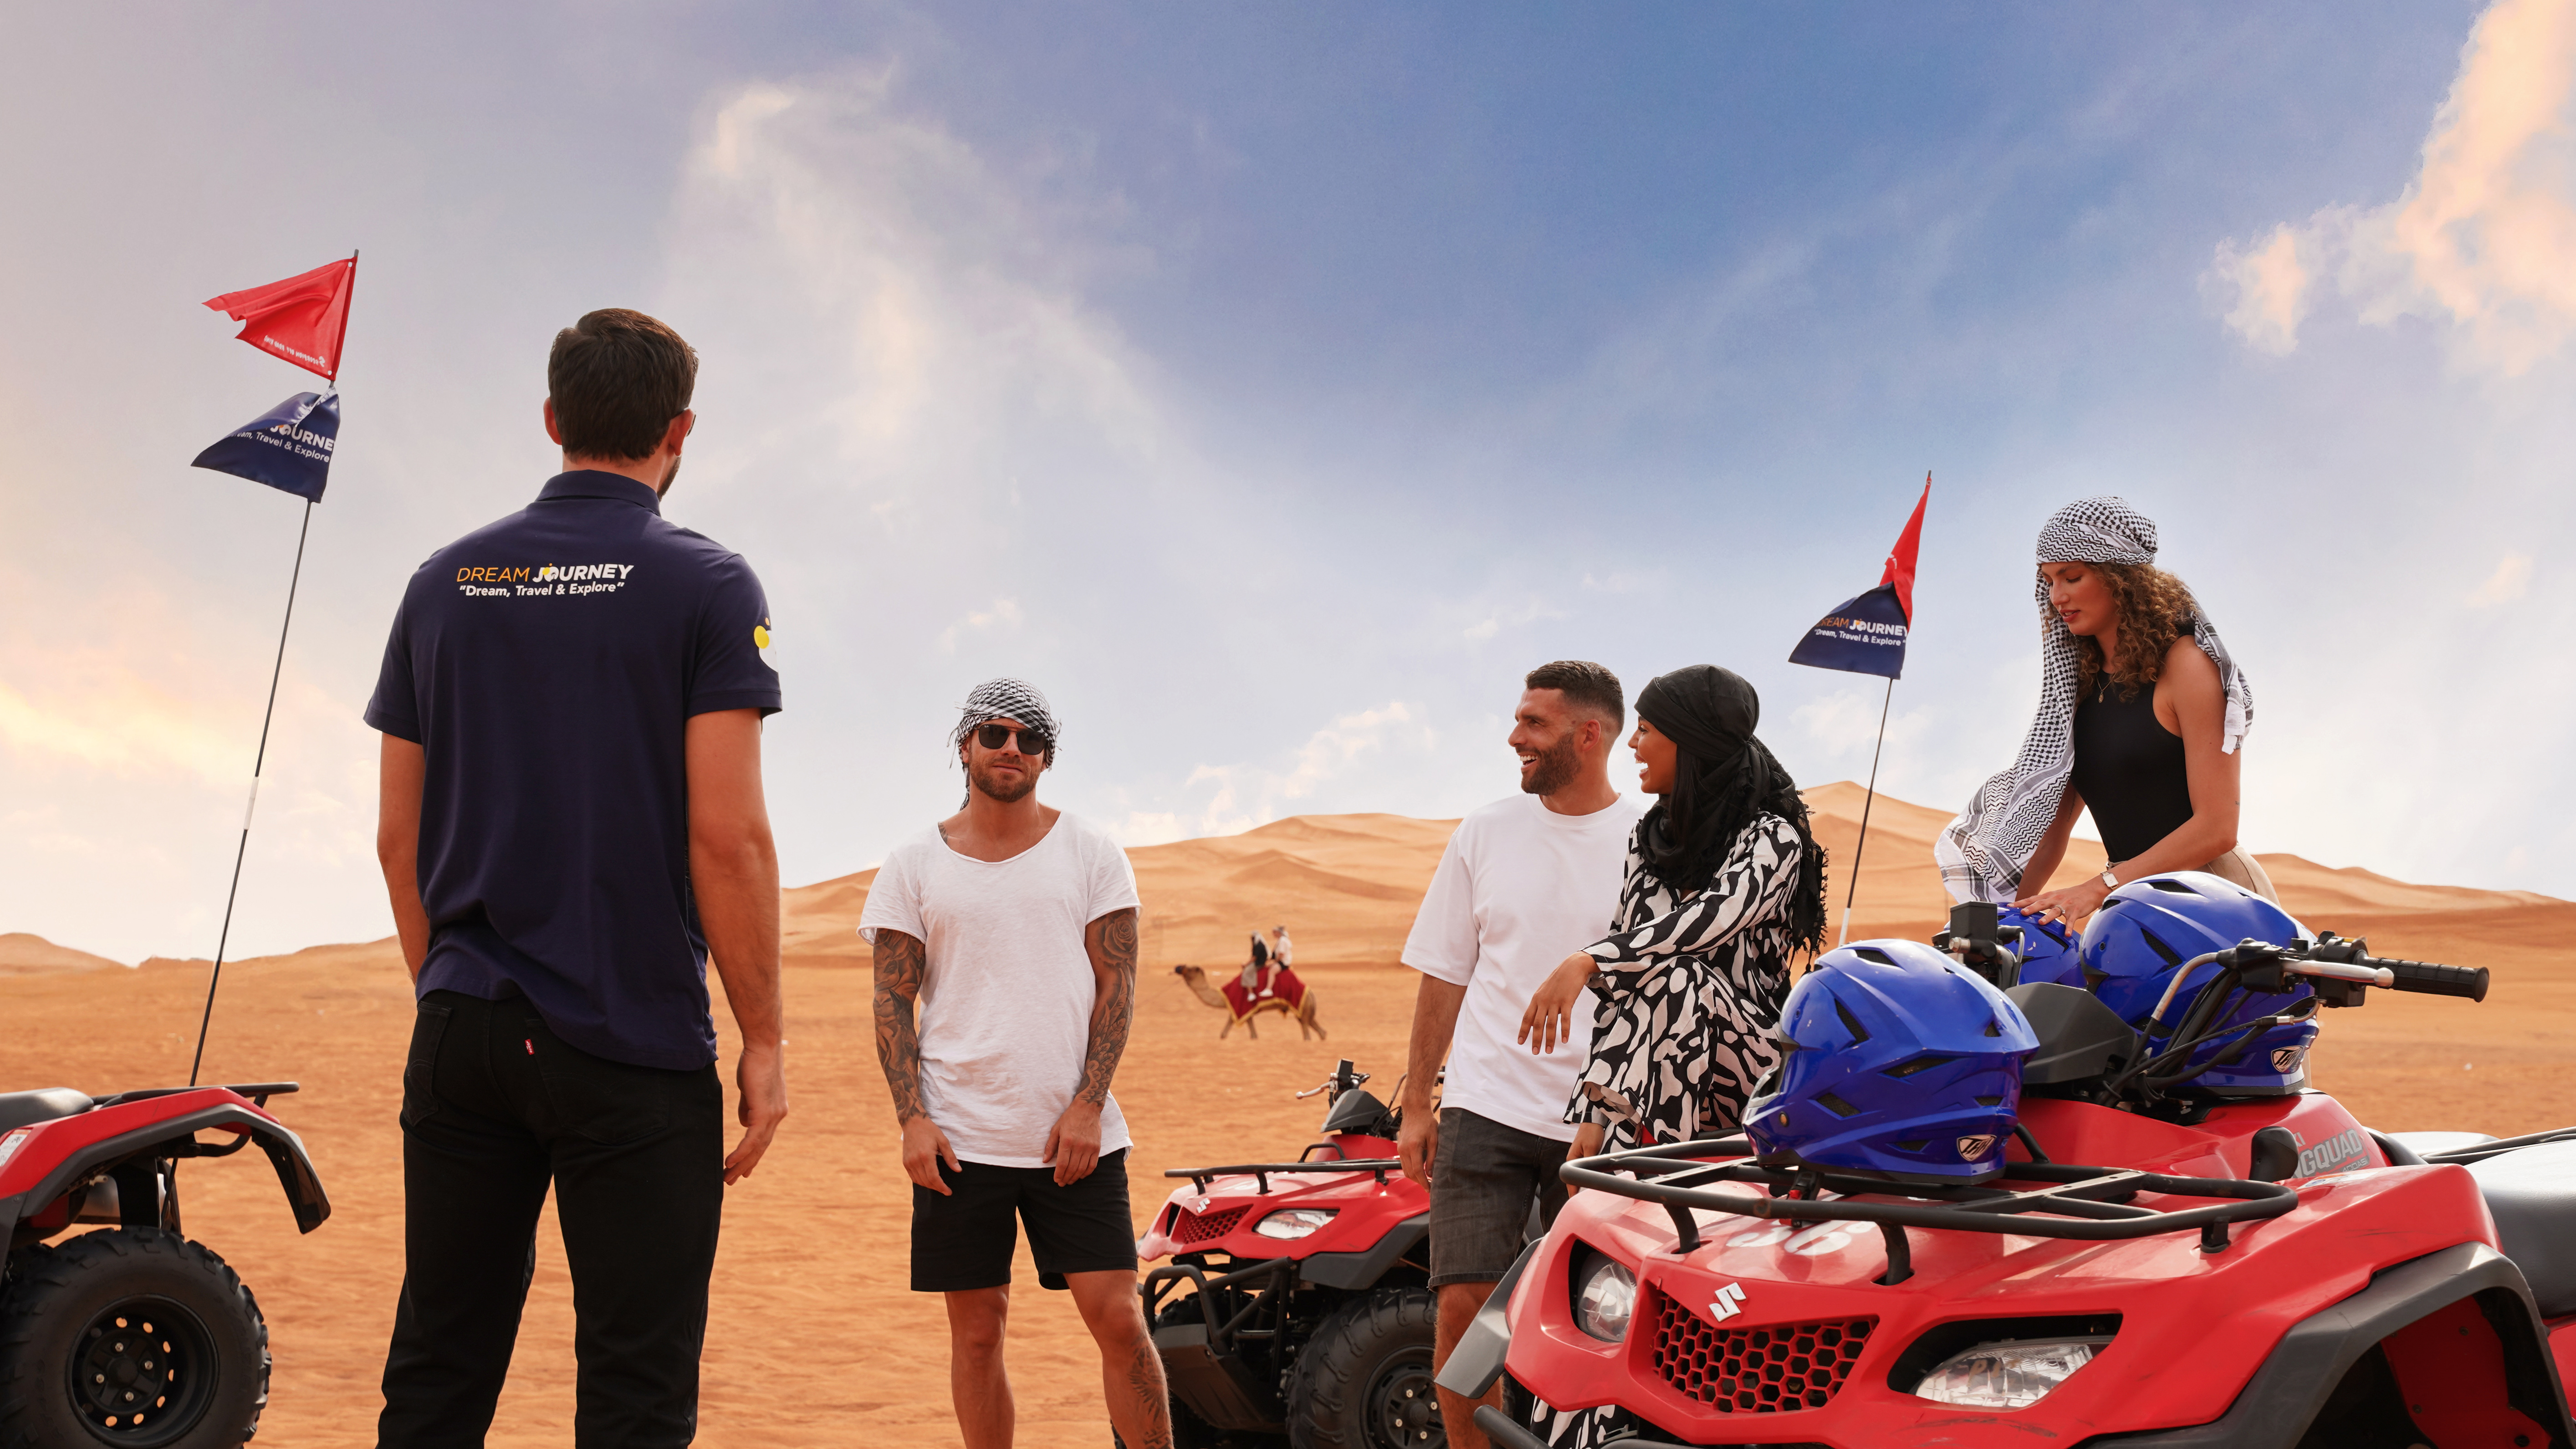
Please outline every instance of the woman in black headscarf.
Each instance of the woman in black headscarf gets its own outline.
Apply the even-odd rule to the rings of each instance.
[[[1597,993],[1589,1053],[1565,1118],[1580,1125],[1575,1155],[1716,1135],[1738,1127],[1743,1103],[1778,1057],[1772,1038],[1788,988],[1790,959],[1822,948],[1824,859],[1793,780],[1754,733],[1760,705],[1752,685],[1728,670],[1703,664],[1657,677],[1637,697],[1638,727],[1631,741],[1645,793],[1662,797],[1632,832],[1622,893],[1610,935],[1566,960],[1532,998],[1519,1037],[1540,1053],[1566,1039],[1586,985]]]

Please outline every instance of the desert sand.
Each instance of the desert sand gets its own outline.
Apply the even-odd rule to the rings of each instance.
[[[1134,850],[1144,903],[1144,971],[1134,1037],[1116,1088],[1135,1135],[1131,1201],[1139,1224],[1164,1197],[1166,1169],[1309,1142],[1321,1102],[1293,1100],[1348,1055],[1389,1089],[1400,1069],[1415,979],[1395,957],[1453,822],[1356,815],[1288,819],[1245,834]],[[867,960],[852,931],[872,872],[786,892],[792,1117],[762,1168],[730,1193],[705,1358],[701,1443],[713,1446],[952,1443],[939,1303],[905,1291],[908,1196],[868,1026]],[[260,1442],[302,1447],[370,1444],[382,1353],[400,1278],[399,1081],[411,996],[391,942],[323,947],[228,966],[207,1055],[208,1081],[301,1080],[304,1092],[271,1105],[309,1144],[336,1207],[327,1225],[299,1238],[271,1175],[255,1156],[189,1166],[183,1181],[189,1231],[229,1259],[256,1291],[271,1325],[278,1368]],[[2286,904],[2308,927],[2368,935],[2379,953],[2493,967],[2496,985],[2486,1004],[2374,993],[2367,1009],[2328,1015],[2316,1078],[2380,1129],[2470,1128],[2504,1135],[2576,1122],[2568,1043],[2576,1018],[2576,904],[2522,893],[2415,885],[2266,854]],[[0,1087],[71,1085],[96,1092],[185,1081],[206,963],[158,959],[130,972],[26,936],[0,937],[0,1017],[10,1025]],[[1109,1439],[1090,1347],[1065,1297],[1040,1291],[1022,1253],[1010,1350],[1024,1445],[1100,1446]],[[569,1443],[572,1381],[570,1288],[559,1243],[548,1223],[514,1373],[491,1442],[512,1447]],[[1238,964],[1250,930],[1286,922],[1330,1040],[1305,1042],[1285,1020],[1218,1041],[1222,1019],[1170,974],[1173,963]],[[1852,936],[1928,936],[1946,912],[1929,846],[1946,813],[1878,797],[1862,866]],[[1863,792],[1843,783],[1809,792],[1834,868],[1837,917]],[[2064,879],[2101,869],[2100,848],[2079,846]]]

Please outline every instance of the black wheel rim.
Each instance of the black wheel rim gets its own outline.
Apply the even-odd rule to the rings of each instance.
[[[1446,1441],[1438,1404],[1428,1349],[1401,1355],[1382,1367],[1371,1383],[1367,1402],[1369,1406],[1368,1427],[1372,1449],[1442,1449]]]
[[[75,1341],[69,1359],[66,1387],[75,1413],[96,1441],[126,1449],[150,1449],[181,1439],[204,1417],[217,1386],[218,1364],[210,1334],[195,1315],[169,1298],[138,1296],[119,1301],[93,1318]]]

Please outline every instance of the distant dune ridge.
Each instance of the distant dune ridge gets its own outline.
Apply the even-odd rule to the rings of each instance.
[[[1290,817],[1246,832],[1131,849],[1143,907],[1142,955],[1147,965],[1238,963],[1247,955],[1249,931],[1288,925],[1301,963],[1395,964],[1417,907],[1456,821],[1373,814]],[[2576,927],[2576,905],[2535,893],[2410,884],[2357,868],[2329,868],[2287,853],[2259,855],[2292,913],[2313,927],[2346,933],[2446,925],[2514,939]],[[1926,937],[1943,923],[1948,905],[1930,851],[1951,813],[1882,795],[1872,804],[1850,937]],[[784,955],[794,965],[866,967],[869,953],[854,931],[876,872],[872,869],[783,892]],[[1838,935],[1866,791],[1848,780],[1807,790],[1815,831],[1829,853],[1830,922]],[[121,964],[19,932],[0,936],[0,976],[86,970]],[[2106,860],[2099,842],[2074,840],[2055,883],[2066,884],[2101,872]],[[301,952],[370,957],[390,951],[391,939],[362,945],[313,947]],[[154,957],[143,967],[206,966],[204,959]]]

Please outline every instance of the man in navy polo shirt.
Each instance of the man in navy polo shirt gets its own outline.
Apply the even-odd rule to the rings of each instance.
[[[577,1293],[577,1446],[686,1446],[695,1434],[698,1367],[724,1187],[753,1171],[786,1111],[779,987],[778,875],[760,776],[760,722],[782,706],[761,585],[741,557],[659,515],[691,426],[696,354],[661,322],[629,310],[591,312],[554,340],[545,421],[565,466],[530,506],[441,549],[410,579],[365,719],[383,734],[379,851],[419,1011],[403,1079],[407,1270],[386,1365],[379,1446],[481,1446],[503,1386],[532,1265],[535,1224],[551,1183]],[[727,1157],[705,966],[712,953],[743,1040],[736,1076],[744,1137]]]

